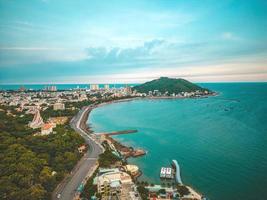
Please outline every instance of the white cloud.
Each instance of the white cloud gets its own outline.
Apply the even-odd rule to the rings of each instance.
[[[55,47],[57,48],[51,47],[0,47],[0,52],[1,50],[4,51],[4,50],[11,51],[58,51],[67,50],[69,49],[63,48],[59,48]]]
[[[225,40],[233,40],[238,41],[236,40],[240,40],[242,39],[234,34],[235,33],[229,32],[224,32],[223,34],[222,32],[221,38]]]
[[[19,65],[32,64],[46,62],[56,62],[77,61],[84,60],[88,58],[88,55],[86,51],[82,49],[76,49],[57,47],[0,47],[0,66],[13,65],[21,64]]]
[[[183,67],[175,68],[168,68],[164,67],[156,69],[150,70],[145,68],[132,70],[128,72],[122,73],[118,73],[98,75],[89,75],[71,76],[67,76],[57,77],[57,79],[54,83],[98,83],[141,83],[164,76],[176,78],[184,78],[193,82],[229,82],[237,81],[235,82],[250,81],[267,81],[267,59],[259,59],[257,58],[252,60],[247,59],[246,62],[240,61],[233,61],[228,63],[212,65],[195,65]],[[52,83],[48,81],[47,83]]]

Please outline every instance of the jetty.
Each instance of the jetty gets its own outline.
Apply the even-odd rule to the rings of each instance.
[[[117,131],[109,132],[97,133],[94,134],[98,135],[96,134],[105,135],[111,136],[114,135],[129,134],[138,132],[138,131],[134,129],[135,130],[127,130]]]
[[[179,164],[178,164],[177,160],[172,160],[172,164],[174,167],[176,171],[175,176],[175,178],[176,182],[182,185],[183,184],[181,179],[180,168]]]
[[[108,134],[103,134],[103,137],[104,135],[106,141],[108,141],[108,143],[112,146],[114,146],[117,151],[125,158],[134,157],[142,156],[146,154],[146,151],[145,151],[141,149],[134,149],[133,147],[129,147],[124,145],[117,141]]]

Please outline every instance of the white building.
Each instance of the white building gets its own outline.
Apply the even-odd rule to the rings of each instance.
[[[65,109],[65,105],[62,103],[57,102],[57,104],[56,102],[53,106],[53,110],[64,110]]]
[[[162,167],[160,173],[160,178],[168,178],[166,179],[170,178],[173,178],[174,176],[174,172],[172,168],[170,168]]]
[[[172,168],[166,168],[166,178],[173,178],[173,172]]]
[[[99,85],[97,84],[90,84],[90,90],[99,90]]]
[[[104,197],[115,196],[120,197],[124,191],[123,189],[127,184],[129,188],[133,183],[130,175],[124,172],[123,172],[116,168],[112,169],[101,169],[99,170],[99,174],[96,178],[94,182],[96,182],[97,186],[97,191]]]
[[[84,101],[88,100],[88,99],[86,94],[80,94],[79,99],[79,101]]]
[[[162,167],[160,173],[160,178],[165,178],[166,176],[166,168],[164,167]]]
[[[110,89],[109,84],[105,84],[104,87],[105,90],[109,90]]]
[[[49,91],[57,91],[57,87],[53,85],[49,86],[45,86],[44,90]]]

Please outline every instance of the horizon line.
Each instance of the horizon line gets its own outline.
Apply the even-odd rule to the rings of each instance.
[[[80,85],[100,84],[101,85],[110,84],[108,85],[116,84],[120,84],[124,85],[129,84],[142,84],[150,81],[145,81],[145,82],[127,83],[119,83],[121,82],[115,83],[103,83],[105,82],[97,83],[74,83],[68,82],[64,83],[60,82],[52,83],[0,83],[0,85],[33,85],[63,85],[67,84]],[[213,81],[199,82],[191,81],[189,82],[196,83],[267,83],[267,79],[266,81]]]

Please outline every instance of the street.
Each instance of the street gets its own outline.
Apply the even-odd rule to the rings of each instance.
[[[82,158],[77,164],[72,171],[70,175],[63,180],[52,194],[52,199],[54,200],[56,199],[71,200],[75,197],[76,191],[79,186],[82,182],[90,170],[93,170],[99,155],[103,152],[103,148],[95,141],[83,130],[80,128],[82,118],[83,118],[87,110],[91,109],[90,105],[89,107],[85,107],[81,109],[77,115],[71,120],[70,124],[72,128],[84,138],[89,147],[88,150]]]

